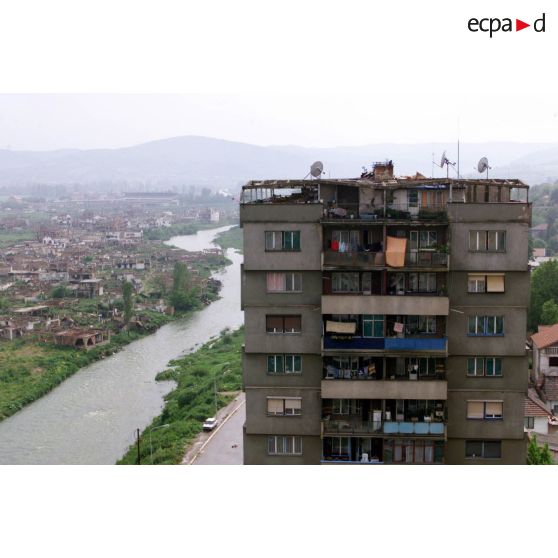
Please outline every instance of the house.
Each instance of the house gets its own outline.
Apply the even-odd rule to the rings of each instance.
[[[551,326],[539,325],[538,332],[532,335],[531,339],[533,346],[533,370],[534,380],[539,384],[543,375],[553,375],[558,376],[558,323]]]
[[[70,346],[87,350],[100,345],[107,344],[110,340],[110,332],[96,329],[70,329],[59,332],[54,335],[54,340],[57,345]]]
[[[535,389],[533,388],[529,388],[527,397],[525,398],[524,415],[524,428],[526,432],[533,432],[537,434],[542,434],[547,435],[549,432],[549,422],[553,422],[553,418],[549,406],[540,399]]]

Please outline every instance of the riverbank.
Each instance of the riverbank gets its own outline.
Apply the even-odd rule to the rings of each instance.
[[[169,369],[156,375],[158,381],[173,380],[176,384],[176,388],[166,395],[163,410],[140,435],[140,454],[141,464],[180,464],[188,446],[202,430],[202,423],[206,418],[215,414],[217,410],[227,405],[236,397],[242,386],[241,349],[244,339],[244,328],[232,332],[225,330],[218,339],[209,341],[196,351],[169,363]],[[137,446],[131,445],[125,455],[119,460],[117,464],[137,464]]]
[[[129,331],[113,332],[109,343],[92,349],[88,351],[41,342],[31,336],[13,341],[0,342],[0,422],[48,393],[82,368],[116,353],[131,342],[152,334],[164,325],[176,320],[187,318],[204,307],[200,299],[197,304],[189,311],[178,313],[173,316],[153,311],[141,311],[138,316],[145,326],[140,329],[133,329]],[[208,275],[229,264],[230,260],[222,257],[218,264],[214,258],[196,266],[200,275]],[[219,292],[206,289],[203,295],[205,303],[212,303],[220,297]]]
[[[224,250],[231,248],[238,251],[238,252],[243,253],[243,232],[239,225],[219,234],[216,238],[215,243],[221,247]]]
[[[193,235],[202,230],[209,230],[228,225],[234,225],[237,221],[225,220],[219,223],[202,223],[198,221],[189,223],[183,223],[155,229],[149,229],[144,232],[144,237],[148,240],[159,240],[166,241],[175,236]]]

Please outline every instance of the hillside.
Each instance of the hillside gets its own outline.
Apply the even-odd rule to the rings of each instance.
[[[98,188],[149,186],[162,188],[186,185],[209,185],[213,187],[234,187],[250,179],[273,178],[303,178],[314,160],[323,160],[326,176],[334,177],[357,176],[363,165],[388,158],[394,160],[397,174],[413,174],[418,171],[426,175],[441,176],[443,171],[432,165],[432,154],[437,162],[443,150],[447,149],[449,157],[455,160],[457,152],[455,144],[373,144],[362,146],[330,148],[306,148],[294,146],[262,146],[197,136],[184,136],[154,141],[126,148],[81,150],[69,149],[41,152],[0,150],[0,186],[22,186],[34,184],[73,184],[94,185]],[[551,144],[493,143],[461,144],[461,172],[463,176],[478,176],[475,170],[478,158],[487,155],[493,167],[492,176],[515,176],[532,183],[558,178],[558,145]]]

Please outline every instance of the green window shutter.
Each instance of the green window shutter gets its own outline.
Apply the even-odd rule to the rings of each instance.
[[[296,251],[300,251],[300,231],[296,231],[291,234],[293,234],[293,238],[292,245],[293,243],[292,249]]]

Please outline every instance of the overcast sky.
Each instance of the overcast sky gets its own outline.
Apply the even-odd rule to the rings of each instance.
[[[98,3],[85,14],[78,11],[74,2],[57,0],[34,4],[34,19],[16,2],[4,12],[0,51],[5,53],[0,82],[0,148],[35,149],[118,147],[171,136],[194,134],[265,145],[339,146],[381,142],[423,142],[454,141],[459,130],[463,142],[489,141],[558,142],[558,75],[554,68],[558,37],[553,20],[552,2],[540,1],[534,6],[513,0],[487,3],[475,0],[449,8],[445,2],[359,2],[302,1],[262,2],[247,0],[187,4],[163,0],[154,11],[147,2]],[[547,32],[500,33],[491,39],[485,34],[468,32],[466,23],[470,17],[517,17],[531,23],[546,9]],[[160,91],[181,92],[162,96]]]

